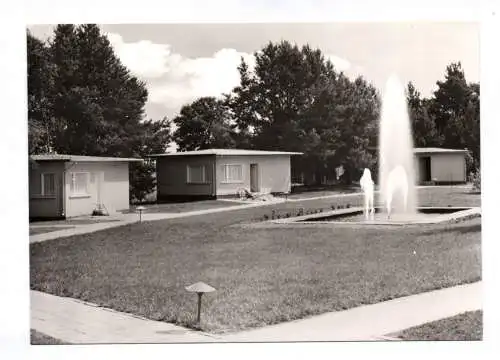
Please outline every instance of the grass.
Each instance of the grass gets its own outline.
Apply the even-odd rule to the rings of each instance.
[[[483,334],[483,314],[482,310],[463,313],[456,316],[440,320],[405,330],[395,335],[397,337],[403,340],[451,341],[467,341],[482,340]]]
[[[275,209],[280,212],[292,211],[298,207],[327,208],[333,203],[354,204],[363,199],[343,198],[277,204],[228,212],[136,224],[30,245],[30,288],[62,296],[77,298],[117,310],[191,327],[195,318],[196,296],[185,291],[184,287],[201,280],[216,288],[217,292],[206,295],[203,300],[202,330],[219,333],[236,331],[287,321],[325,312],[345,309],[454,285],[477,281],[481,278],[480,219],[451,225],[429,225],[421,227],[390,229],[305,228],[247,229],[234,225],[258,219]],[[457,192],[455,196],[441,195],[453,205],[474,204],[477,200],[474,196]],[[429,202],[437,203],[440,192],[433,188],[434,195],[426,195]]]
[[[148,209],[143,212],[145,213],[176,213],[187,212],[197,210],[211,209],[232,206],[238,205],[237,203],[229,201],[217,200],[206,200],[202,201],[198,201],[178,203],[166,203],[162,204],[142,205]],[[136,213],[136,206],[132,206],[126,213]]]
[[[29,232],[29,236],[34,235],[52,232],[72,228],[71,226],[65,227],[52,227],[48,226],[50,227],[37,227],[31,228],[30,226]]]
[[[101,216],[94,218],[73,218],[57,220],[47,220],[33,221],[29,224],[36,225],[46,225],[48,226],[53,225],[85,225],[99,223],[105,223],[118,221],[119,220],[109,218],[105,216]]]
[[[33,345],[63,345],[70,344],[49,336],[32,329],[30,331],[30,339],[31,337],[30,343]]]

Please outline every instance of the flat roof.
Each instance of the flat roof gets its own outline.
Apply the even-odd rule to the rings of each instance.
[[[150,155],[149,157],[179,156],[198,155],[207,155],[228,156],[232,156],[263,155],[303,155],[303,153],[299,152],[270,151],[253,150],[235,149],[203,149],[205,150],[188,151],[182,152],[178,152],[159,154]]]
[[[422,148],[414,148],[414,152],[415,154],[424,153],[465,153],[469,150],[461,149],[450,149],[444,148],[428,147],[424,147]]]
[[[62,161],[85,162],[129,162],[142,161],[142,159],[134,158],[109,157],[93,156],[71,155],[59,154],[42,154],[38,155],[30,155],[30,159],[36,161]]]

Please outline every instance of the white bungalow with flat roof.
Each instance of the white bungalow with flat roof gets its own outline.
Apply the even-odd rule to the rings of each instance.
[[[456,149],[434,148],[415,148],[414,151],[415,160],[416,180],[418,184],[452,184],[463,183],[467,182],[466,163],[465,157],[469,150],[463,149]]]
[[[141,159],[129,158],[103,157],[51,154],[47,155],[30,155],[29,182],[29,218],[65,218],[91,214],[95,210],[101,209],[104,213],[111,213],[129,208],[129,163],[135,161],[142,161]]]
[[[159,154],[150,156],[156,160],[157,192],[157,200],[184,200],[205,198],[209,199],[235,196],[243,189],[253,192],[270,193],[288,193],[291,189],[291,156],[303,154],[298,152],[265,151],[232,149],[208,149],[204,150]]]

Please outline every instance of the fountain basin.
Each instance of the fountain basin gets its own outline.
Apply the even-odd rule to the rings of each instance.
[[[320,224],[343,225],[386,225],[393,226],[410,225],[433,224],[463,220],[474,217],[480,216],[482,210],[478,207],[421,207],[417,208],[417,212],[413,214],[392,214],[391,219],[388,219],[386,214],[382,208],[375,208],[374,220],[366,220],[363,213],[363,208],[359,207],[354,208],[340,209],[321,213],[268,221],[267,223],[282,224]]]

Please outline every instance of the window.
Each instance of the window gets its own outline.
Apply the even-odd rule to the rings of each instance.
[[[82,172],[78,173],[71,173],[70,194],[73,196],[84,196],[88,195],[88,190],[89,174],[87,173]]]
[[[206,170],[204,165],[188,165],[187,168],[187,182],[196,184],[197,183],[205,183],[206,181]]]
[[[38,191],[41,196],[55,196],[55,174],[51,173],[42,173],[41,176],[40,186],[39,191]]]
[[[235,165],[225,164],[227,165],[222,165],[223,173],[223,179],[222,181],[226,183],[239,183],[243,182],[243,174],[242,165]]]

